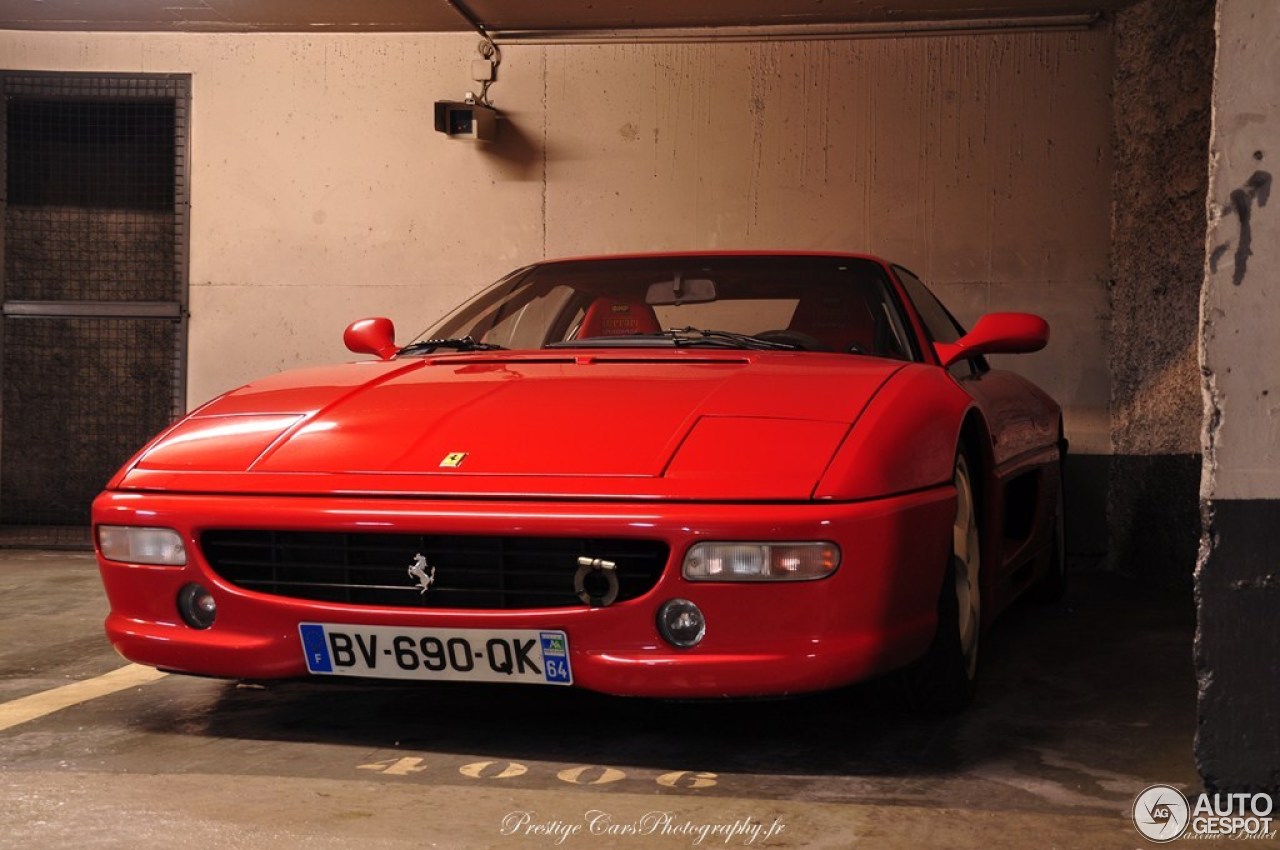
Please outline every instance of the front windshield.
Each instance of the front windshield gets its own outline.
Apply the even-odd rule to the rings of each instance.
[[[873,355],[912,360],[913,346],[881,265],[857,257],[781,256],[688,256],[627,258],[557,262],[530,267],[490,287],[421,335],[418,340],[466,339],[511,349],[672,346],[695,343],[721,347],[774,348]]]

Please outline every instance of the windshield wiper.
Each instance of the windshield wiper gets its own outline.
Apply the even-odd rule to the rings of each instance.
[[[441,338],[424,340],[412,343],[399,350],[398,354],[430,353],[442,348],[452,349],[461,352],[499,350],[505,350],[504,346],[478,341],[469,336],[459,338]]]
[[[791,342],[777,341],[739,333],[717,330],[705,330],[691,327],[680,329],[670,329],[658,332],[623,335],[599,336],[549,343],[544,347],[551,348],[597,347],[702,347],[765,350],[798,350],[802,347]]]
[[[718,345],[722,347],[754,349],[759,350],[800,350],[801,346],[795,343],[778,340],[773,340],[747,334],[716,330],[702,330],[689,327],[675,333],[689,335],[684,337],[684,342],[677,341],[676,345]]]

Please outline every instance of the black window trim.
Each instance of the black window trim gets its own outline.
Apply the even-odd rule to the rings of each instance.
[[[903,278],[904,273],[919,283],[938,305],[962,338],[969,330],[955,318],[950,310],[923,280],[919,275],[903,265],[895,263],[890,266],[905,292],[907,287],[906,282]],[[980,375],[989,371],[991,367],[985,357],[979,356],[967,360],[971,365],[971,371],[974,376]],[[922,326],[930,344],[935,343],[932,332],[924,318],[923,313],[913,300],[913,306],[920,318]]]

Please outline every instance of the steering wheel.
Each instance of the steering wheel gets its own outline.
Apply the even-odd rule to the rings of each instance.
[[[827,351],[831,350],[815,337],[802,332],[786,329],[775,329],[753,334],[756,338],[768,341],[785,343],[797,346],[800,350],[813,351]]]

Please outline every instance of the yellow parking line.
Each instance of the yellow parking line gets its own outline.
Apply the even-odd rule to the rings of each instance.
[[[156,669],[135,664],[131,664],[100,676],[24,697],[0,705],[0,731],[34,720],[49,714],[94,699],[151,682],[168,675]]]

